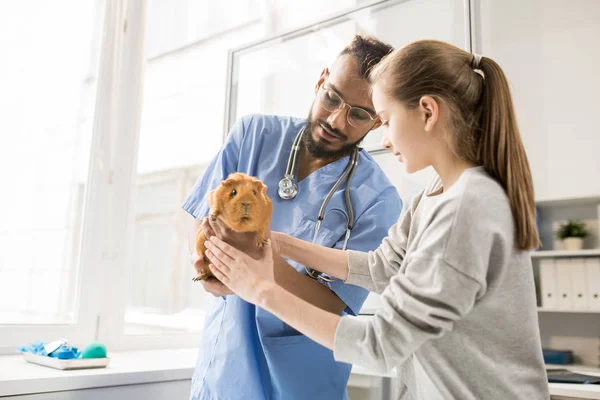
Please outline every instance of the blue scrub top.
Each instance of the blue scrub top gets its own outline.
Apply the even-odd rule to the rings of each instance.
[[[292,328],[267,311],[246,302],[236,295],[217,298],[211,312],[207,315],[197,362],[192,381],[191,399],[213,400],[312,399],[347,399],[346,388],[352,366],[334,361],[332,351],[316,343]],[[210,211],[205,196],[232,172],[242,172],[260,179],[268,186],[268,193],[274,205],[271,229],[289,234],[307,241],[312,241],[321,204],[347,165],[350,157],[344,157],[314,172],[298,183],[299,194],[292,200],[283,200],[278,195],[278,184],[285,172],[294,138],[308,120],[288,117],[253,115],[239,119],[228,136],[225,145],[193,188],[182,207],[196,218],[206,217]],[[356,220],[347,248],[369,252],[377,248],[389,229],[399,218],[402,203],[396,190],[367,151],[361,151],[350,192]],[[348,218],[344,198],[345,181],[329,201],[316,243],[324,246],[342,248]],[[365,289],[334,280],[329,286],[347,306],[345,313],[357,315],[368,293]],[[305,273],[304,266],[289,261],[300,273]]]

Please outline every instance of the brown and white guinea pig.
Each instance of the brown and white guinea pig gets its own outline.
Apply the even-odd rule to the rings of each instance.
[[[208,202],[210,209],[210,218],[214,220],[220,218],[235,232],[257,232],[257,246],[262,247],[266,242],[273,208],[272,203],[267,194],[267,187],[259,180],[242,173],[232,173],[215,189],[209,193]],[[196,234],[196,249],[199,256],[203,258],[203,263],[197,263],[195,267],[198,274],[193,280],[198,281],[214,276],[208,267],[209,261],[205,255],[205,245],[206,237],[201,227]]]

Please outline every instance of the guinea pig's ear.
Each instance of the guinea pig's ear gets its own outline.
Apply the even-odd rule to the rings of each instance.
[[[235,182],[235,180],[231,178],[227,178],[227,179],[221,182],[221,186],[229,187],[233,185]]]
[[[256,191],[259,192],[264,192],[264,188],[265,186],[262,181],[256,178],[252,178],[252,184],[253,184]]]
[[[208,193],[207,200],[207,202],[210,208],[214,207],[214,206],[216,202],[216,195],[217,189],[214,189]]]
[[[263,192],[266,196],[267,192],[267,188],[268,189],[267,185],[261,183],[262,189],[262,194]]]

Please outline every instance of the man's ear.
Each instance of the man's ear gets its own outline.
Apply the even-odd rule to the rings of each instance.
[[[329,74],[329,72],[328,68],[324,68],[322,72],[318,81],[315,87],[315,93],[319,92],[318,91],[324,83],[325,80]]]

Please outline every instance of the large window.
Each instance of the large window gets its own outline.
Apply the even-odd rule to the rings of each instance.
[[[229,50],[313,23],[365,2],[357,0],[266,1],[150,0],[62,0],[58,1],[26,0],[0,3],[0,45],[4,56],[0,68],[0,179],[3,189],[0,198],[0,353],[13,353],[16,346],[36,340],[52,340],[63,336],[79,346],[97,338],[112,348],[196,346],[205,314],[214,299],[192,280],[188,238],[193,219],[180,208],[185,196],[222,145],[224,129]],[[263,60],[253,67],[259,92],[263,92],[261,77],[270,70]],[[256,105],[265,98],[257,92]]]
[[[427,39],[442,40],[468,50],[470,43],[468,24],[468,11],[464,1],[458,0],[393,0],[369,5],[292,33],[281,35],[270,40],[236,49],[231,67],[230,103],[227,123],[230,127],[240,116],[253,113],[278,114],[306,117],[314,97],[314,86],[323,68],[331,65],[342,48],[350,42],[355,34],[373,36],[398,48],[416,40]],[[362,145],[368,150],[379,150],[383,130],[379,129],[369,134]]]
[[[34,325],[72,325],[76,324],[79,300],[77,288],[80,273],[79,254],[81,238],[93,126],[103,9],[103,1],[39,1],[0,1],[0,46],[2,53],[0,72],[0,179],[3,189],[0,198],[0,324],[11,327]]]

